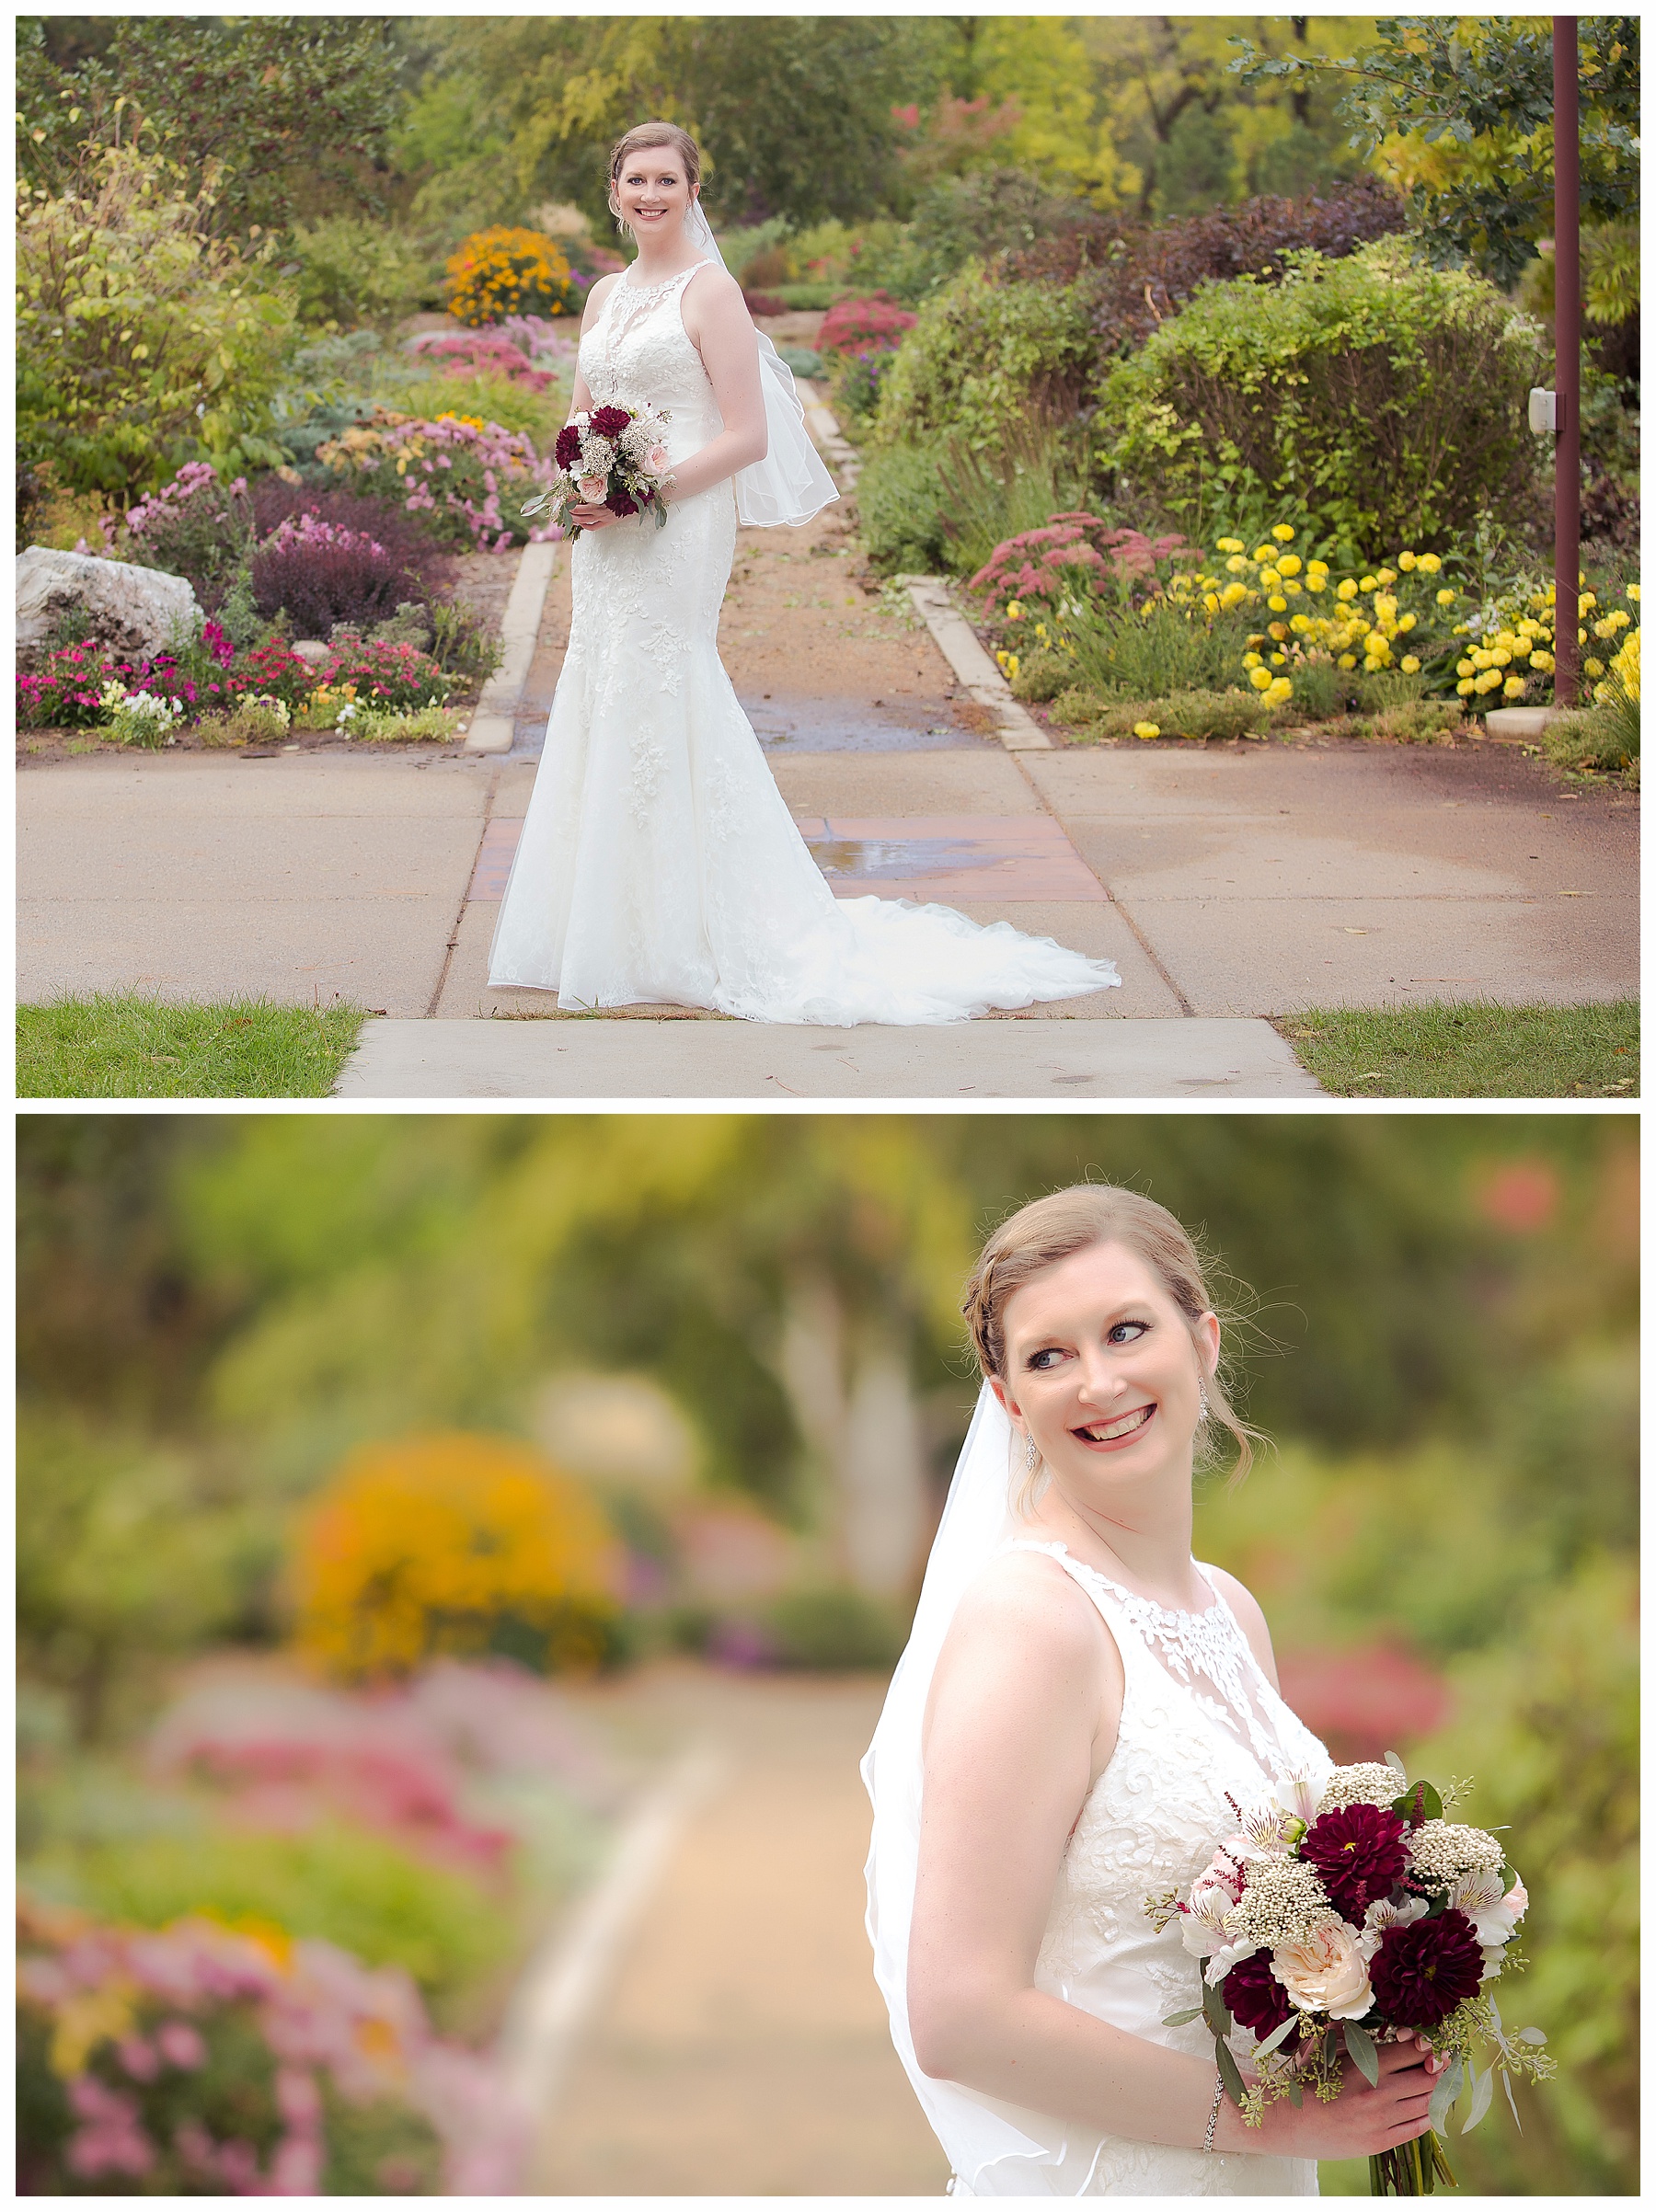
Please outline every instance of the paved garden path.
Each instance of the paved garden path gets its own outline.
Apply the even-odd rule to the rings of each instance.
[[[833,509],[805,532],[742,532],[720,648],[782,790],[836,890],[943,899],[979,921],[1002,918],[1118,963],[1121,990],[941,1031],[753,1031],[672,1009],[640,1008],[606,1019],[560,1017],[543,993],[489,991],[487,951],[569,631],[568,561],[556,569],[508,753],[369,756],[342,747],[253,756],[89,754],[26,766],[18,780],[20,998],[131,986],[201,998],[247,992],[323,1005],[348,997],[389,1018],[370,1024],[339,1090],[354,1095],[1281,1095],[1315,1088],[1265,1019],[1307,1007],[1471,998],[1567,1003],[1612,999],[1637,990],[1637,799],[1607,789],[1570,791],[1539,763],[1494,744],[1446,749],[1303,741],[1207,748],[1004,750],[926,630],[862,586],[844,519]]]
[[[572,2049],[541,2100],[539,2150],[531,2189],[549,2195],[941,2195],[949,2172],[892,2051],[861,1919],[869,1809],[857,1771],[883,1699],[883,1681],[731,1676],[679,1662],[577,1695],[598,1717],[665,1762],[684,1747],[698,1747],[710,1774],[614,1952],[610,1972],[577,2027]]]

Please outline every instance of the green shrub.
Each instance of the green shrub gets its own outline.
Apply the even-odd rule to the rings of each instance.
[[[918,321],[884,379],[873,433],[877,443],[904,442],[950,430],[977,449],[995,448],[1034,413],[1065,418],[1076,412],[1095,372],[1098,344],[1089,327],[1085,290],[1079,286],[990,284],[981,263],[972,262],[922,305]]]
[[[1609,701],[1569,714],[1547,726],[1541,740],[1544,752],[1556,765],[1570,770],[1638,775],[1639,758],[1639,705],[1623,695],[1613,695]]]
[[[211,194],[187,194],[160,163],[121,147],[100,156],[100,178],[84,191],[24,199],[17,229],[18,458],[28,465],[49,462],[62,486],[125,499],[167,479],[187,462],[206,460],[227,476],[250,464],[275,465],[285,457],[271,437],[271,407],[294,317],[291,288],[273,268],[273,241],[245,258],[233,242],[213,235]]]
[[[1054,512],[1074,509],[1081,503],[1082,486],[1064,436],[1049,422],[1014,423],[995,448],[978,452],[959,437],[947,440],[937,464],[948,567],[959,574],[975,575],[1004,541],[1044,525]]]
[[[1181,693],[1223,693],[1233,685],[1241,671],[1250,633],[1247,615],[1219,613],[1203,621],[1192,617],[1183,606],[1157,597],[1137,612],[1130,607],[1113,608],[1099,600],[1070,619],[1069,631],[1078,681],[1091,689],[1136,698],[1164,698]]]
[[[1431,269],[1389,238],[1338,261],[1304,254],[1280,285],[1248,278],[1207,285],[1101,383],[1099,457],[1144,503],[1170,516],[1201,544],[1227,530],[1248,539],[1285,519],[1316,543],[1332,542],[1352,561],[1375,546],[1443,543],[1472,534],[1483,513],[1520,514],[1534,496],[1538,447],[1525,426],[1525,393],[1542,375],[1541,333],[1491,285],[1466,271]]]
[[[385,331],[416,311],[442,309],[443,303],[443,257],[397,226],[351,214],[336,214],[294,226],[288,238],[292,258],[299,262],[298,302],[300,320],[308,329],[336,325],[351,330],[367,325]]]
[[[845,1586],[833,1585],[789,1593],[773,1602],[765,1620],[781,1666],[824,1671],[890,1669],[901,1655],[908,1633],[909,1611]]]
[[[859,534],[872,567],[884,573],[935,573],[946,567],[948,541],[934,446],[903,443],[874,448],[866,454],[855,494]]]
[[[321,1937],[373,1964],[402,1966],[434,2003],[454,2002],[469,1984],[508,1957],[515,1936],[511,1920],[465,1876],[426,1863],[368,1831],[329,1823],[295,1835],[213,1829],[128,1835],[57,1854],[37,1870],[37,1886],[102,1918],[156,1929],[190,1913],[273,1924],[293,1937]]]
[[[1275,717],[1254,695],[1241,690],[1185,692],[1167,696],[1122,700],[1079,687],[1057,693],[1052,704],[1055,718],[1087,740],[1115,741],[1137,736],[1143,725],[1154,726],[1158,738],[1226,740],[1265,735]]]

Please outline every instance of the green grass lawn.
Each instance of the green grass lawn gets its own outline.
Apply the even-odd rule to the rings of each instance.
[[[1426,1004],[1401,1008],[1316,1010],[1279,1019],[1275,1025],[1324,1088],[1336,1095],[1359,1097],[1637,1097],[1639,1094],[1639,1003],[1632,1000],[1570,1007],[1499,1005],[1486,1001]]]
[[[68,996],[43,1005],[18,1007],[16,1095],[28,1098],[205,1097],[326,1097],[354,1046],[366,1014],[345,1004],[319,1011],[250,998],[211,1003],[174,1003],[135,992]]]

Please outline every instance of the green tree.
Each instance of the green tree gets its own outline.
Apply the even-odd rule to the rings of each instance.
[[[20,165],[26,178],[55,196],[73,189],[90,155],[134,136],[181,171],[190,194],[212,186],[211,230],[219,236],[285,229],[292,221],[356,206],[385,212],[388,135],[404,102],[400,53],[385,19],[255,15],[238,17],[138,16],[114,18],[112,29],[86,34],[76,18],[67,38],[51,17],[18,18],[18,120]]]
[[[1245,86],[1344,84],[1340,110],[1353,147],[1374,159],[1410,194],[1421,237],[1435,260],[1469,259],[1504,286],[1516,281],[1551,225],[1553,207],[1553,72],[1551,18],[1490,16],[1378,18],[1376,43],[1350,57],[1267,52],[1243,39],[1233,68]],[[1636,212],[1640,190],[1638,17],[1581,18],[1579,28],[1581,213],[1589,223],[1615,223]]]
[[[571,201],[604,226],[608,146],[630,125],[655,116],[680,122],[696,135],[707,162],[704,193],[710,212],[722,223],[758,222],[779,214],[797,223],[869,213],[903,185],[898,156],[905,133],[893,110],[904,101],[929,101],[940,82],[943,35],[921,17],[654,17],[443,19],[427,25],[433,58],[397,139],[399,158],[421,181],[420,209],[457,224],[519,218],[538,200]]]

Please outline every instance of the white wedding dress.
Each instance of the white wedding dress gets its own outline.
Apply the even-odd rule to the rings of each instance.
[[[1117,1746],[1080,1814],[1063,1859],[1035,1972],[1035,1986],[1136,2035],[1212,2062],[1213,2038],[1202,2018],[1172,2029],[1163,2020],[1199,2002],[1201,1963],[1185,1951],[1176,1924],[1156,1934],[1144,1910],[1150,1894],[1188,1889],[1236,1824],[1225,1794],[1244,1806],[1297,1769],[1325,1781],[1332,1762],[1324,1748],[1270,1687],[1240,1628],[1205,1568],[1214,1601],[1202,1613],[1170,1611],[1110,1582],[1057,1544],[1023,1542],[1007,1548],[1049,1553],[1097,1605],[1121,1650],[1126,1687]],[[1317,2163],[1274,2156],[1220,2154],[1141,2143],[1001,2104],[1029,2142],[1029,2149],[956,2178],[955,2195],[1315,2195]]]
[[[837,901],[810,855],[717,654],[717,627],[734,553],[738,507],[730,480],[668,507],[666,525],[633,520],[578,538],[572,550],[573,621],[541,762],[493,939],[490,983],[555,991],[560,1007],[582,1009],[647,1003],[678,1003],[777,1024],[933,1024],[1082,994],[1121,982],[1115,968],[998,923],[981,928],[948,908],[867,897]],[[661,284],[642,288],[622,276],[581,345],[579,364],[595,403],[647,401],[669,416],[669,453],[682,462],[723,430],[709,378],[682,323],[682,295],[695,267]]]

